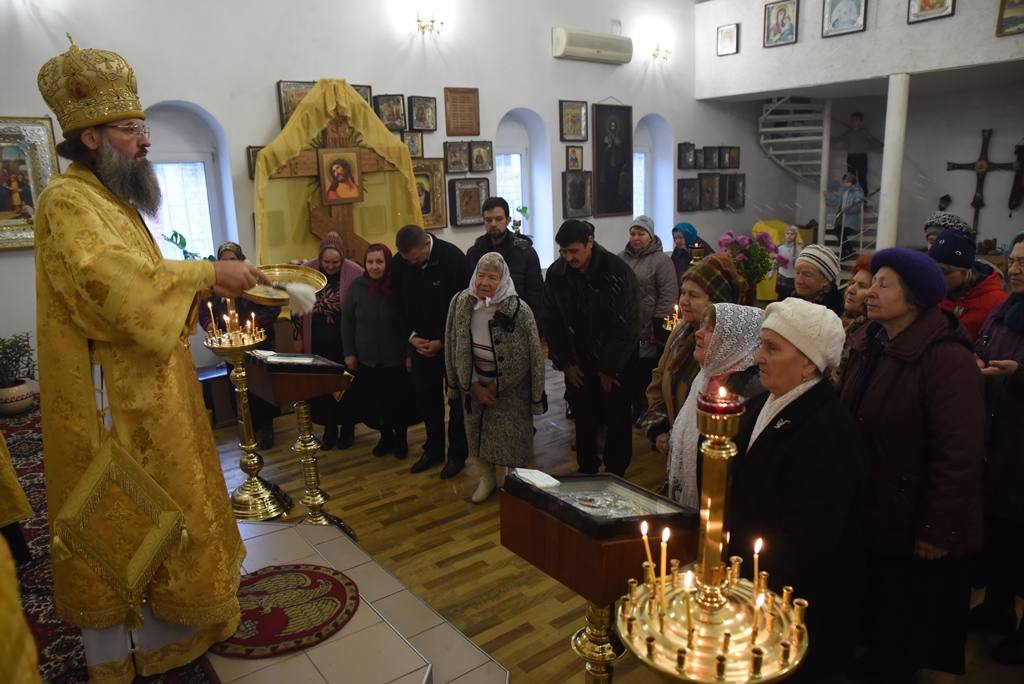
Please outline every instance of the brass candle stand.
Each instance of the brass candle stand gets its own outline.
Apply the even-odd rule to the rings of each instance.
[[[224,329],[219,328],[215,319],[204,340],[204,346],[212,352],[232,364],[230,379],[235,388],[239,431],[239,447],[243,453],[240,462],[240,468],[247,478],[231,495],[232,507],[236,517],[245,520],[267,520],[288,513],[293,505],[291,499],[278,486],[258,476],[263,466],[262,456],[256,451],[256,444],[249,407],[248,384],[244,361],[246,353],[256,348],[267,339],[264,330],[255,326],[254,320],[240,323],[233,299],[227,299],[228,314],[223,319]]]
[[[645,569],[642,581],[629,580],[628,593],[615,604],[615,625],[624,645],[643,663],[669,680],[700,683],[774,681],[789,676],[807,654],[808,636],[804,621],[807,601],[794,598],[792,587],[785,587],[781,598],[767,589],[767,572],[758,573],[757,586],[740,576],[741,558],[733,556],[728,567],[721,560],[727,537],[724,524],[730,461],[738,454],[734,442],[743,410],[740,402],[702,398],[698,403],[697,426],[706,439],[701,446],[703,464],[698,559],[685,583],[677,560],[673,561],[671,579],[659,577]],[[663,599],[658,593],[662,580],[665,584]]]
[[[329,496],[321,489],[317,455],[321,445],[314,435],[309,405],[307,401],[303,400],[294,404],[299,435],[290,450],[298,457],[303,467],[304,483],[304,494],[301,500],[307,511],[301,522],[318,525],[335,525],[353,539],[357,541],[357,536],[353,529],[342,519],[323,510]]]

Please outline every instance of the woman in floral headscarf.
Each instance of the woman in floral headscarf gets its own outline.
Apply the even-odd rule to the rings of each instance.
[[[345,355],[342,342],[341,321],[342,302],[351,283],[363,274],[363,268],[345,257],[345,246],[338,232],[330,232],[321,240],[317,259],[306,262],[307,267],[319,269],[327,278],[327,284],[318,294],[312,311],[308,314],[293,318],[296,328],[296,338],[301,339],[302,353],[318,355],[343,364]],[[322,450],[329,450],[337,446],[342,449],[350,447],[354,442],[354,412],[344,394],[340,402],[331,395],[326,395],[313,399],[310,403],[312,421],[325,426],[321,446]],[[341,429],[339,440],[339,424]]]
[[[761,393],[763,389],[757,379],[758,370],[753,360],[759,348],[759,335],[764,312],[758,308],[720,302],[709,308],[704,314],[701,327],[696,333],[694,357],[701,367],[694,380],[687,398],[675,420],[669,439],[668,494],[674,500],[684,506],[698,509],[698,449],[701,436],[696,424],[696,408],[698,395],[723,385],[733,393],[746,398]]]

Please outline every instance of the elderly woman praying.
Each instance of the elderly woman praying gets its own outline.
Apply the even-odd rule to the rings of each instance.
[[[496,488],[495,465],[521,467],[528,464],[533,454],[533,415],[541,415],[547,406],[544,388],[544,358],[535,319],[529,305],[517,295],[507,264],[499,253],[489,252],[479,259],[468,288],[453,297],[448,313],[444,344],[446,376],[450,399],[464,402],[465,426],[470,458],[474,460],[480,475],[478,485],[471,498],[474,503],[485,502]]]

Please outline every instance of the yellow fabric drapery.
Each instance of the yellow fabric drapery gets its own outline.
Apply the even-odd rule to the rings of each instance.
[[[373,195],[386,191],[388,198],[377,197],[377,211],[370,211],[368,206],[355,205],[356,224],[355,231],[370,242],[382,242],[393,246],[396,230],[406,224],[422,225],[423,221],[409,153],[405,144],[383,124],[368,104],[344,79],[320,79],[301,102],[275,140],[259,152],[256,162],[254,185],[257,259],[261,264],[278,263],[296,258],[308,258],[316,253],[319,240],[308,230],[309,216],[303,216],[305,231],[294,230],[271,238],[267,212],[276,208],[268,206],[269,176],[301,152],[313,148],[313,142],[335,116],[346,116],[350,127],[359,133],[361,146],[371,149],[396,167],[397,171],[372,174],[384,177],[367,190],[363,205],[368,205]],[[310,179],[305,178],[291,190],[290,200],[298,214],[302,214]],[[380,210],[385,210],[391,217],[382,216]],[[275,179],[274,184],[290,182]]]
[[[751,234],[756,237],[757,233],[767,233],[776,245],[782,244],[788,226],[785,222],[777,220],[763,220],[756,223],[751,230]],[[756,298],[760,301],[774,301],[778,298],[775,290],[777,279],[777,270],[772,270],[761,282],[756,285]]]
[[[0,527],[16,522],[24,520],[31,516],[32,510],[17,478],[4,437],[0,433]]]

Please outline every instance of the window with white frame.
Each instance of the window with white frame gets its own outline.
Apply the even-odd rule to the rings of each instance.
[[[635,150],[633,153],[633,212],[634,216],[646,214],[647,200],[647,161],[649,156],[646,150]]]
[[[215,236],[212,215],[210,185],[207,175],[212,172],[212,157],[178,161],[160,161],[153,164],[161,190],[162,200],[156,216],[147,220],[151,231],[164,257],[171,259],[184,259],[183,250],[167,240],[175,231],[185,238],[184,249],[203,258],[213,254],[220,237]]]
[[[517,207],[528,206],[526,201],[528,184],[528,166],[526,150],[507,150],[498,152],[495,157],[496,194],[508,202],[512,219],[521,219],[516,211]],[[524,221],[523,232],[529,232],[529,223]]]

